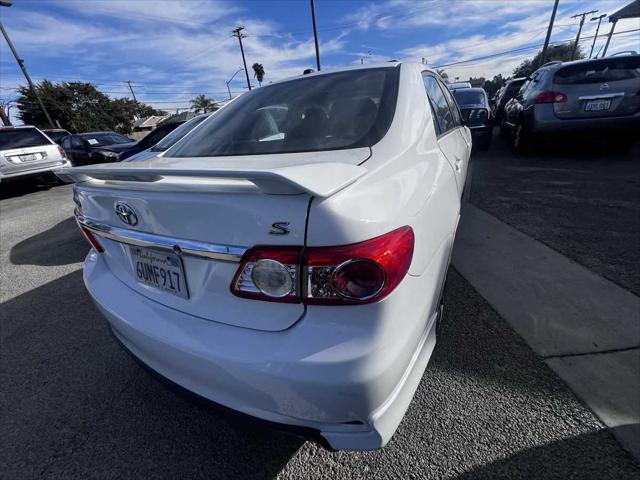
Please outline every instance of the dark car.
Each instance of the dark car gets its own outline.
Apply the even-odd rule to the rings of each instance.
[[[153,157],[167,150],[181,139],[198,125],[211,115],[210,113],[206,113],[197,116],[185,122],[177,122],[178,127],[165,136],[157,143],[153,145],[149,148],[138,153],[126,159],[121,158],[122,161],[133,162],[142,161]]]
[[[185,123],[183,120],[178,122],[173,122],[159,126],[153,130],[129,149],[121,153],[119,159],[121,161],[126,159],[155,145],[167,135],[181,125]]]
[[[502,120],[504,112],[504,108],[509,101],[515,96],[516,96],[521,87],[526,81],[526,77],[522,77],[508,80],[500,90],[495,99],[492,112],[496,123],[500,124]]]
[[[117,161],[121,153],[133,147],[137,142],[119,133],[106,131],[107,132],[94,132],[70,135],[62,138],[62,146],[70,159],[74,165],[83,165]]]
[[[70,132],[64,129],[43,129],[42,132],[44,133],[52,140],[56,143],[60,145],[61,145],[61,140],[66,136],[70,135]]]
[[[544,65],[527,78],[517,95],[507,105],[502,125],[515,153],[524,153],[538,144],[538,140],[560,135],[566,139],[571,133],[583,136],[587,134],[617,134],[625,141],[631,141],[640,129],[640,55],[629,55],[565,62],[555,62]]]
[[[466,125],[470,129],[473,140],[473,146],[478,149],[484,151],[488,151],[491,143],[493,123],[488,97],[484,89],[480,88],[464,88],[454,90],[453,95],[457,102]]]

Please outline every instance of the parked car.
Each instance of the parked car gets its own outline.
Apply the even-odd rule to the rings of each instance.
[[[175,128],[167,134],[158,142],[134,155],[127,157],[121,155],[120,160],[129,162],[146,160],[165,151],[181,139],[204,120],[209,117],[209,113],[196,116],[185,122],[177,122],[177,128]]]
[[[514,152],[526,152],[536,141],[536,137],[542,135],[596,132],[629,132],[630,138],[640,130],[640,54],[569,62],[548,64],[535,71],[525,82],[506,110],[503,124],[509,135],[511,145]]]
[[[70,132],[64,129],[43,129],[42,131],[52,140],[56,143],[60,145],[61,145],[61,141],[65,136],[70,135]]]
[[[498,93],[495,99],[492,111],[495,123],[500,124],[502,121],[505,106],[518,92],[526,80],[526,76],[508,80]]]
[[[130,148],[121,152],[118,159],[122,161],[157,144],[161,140],[168,134],[184,123],[184,121],[180,122],[173,122],[159,126],[150,132]]]
[[[421,64],[391,63],[304,75],[251,90],[228,104],[157,159],[64,169],[60,176],[75,181],[76,218],[93,249],[86,258],[84,276],[87,287],[120,344],[160,377],[219,405],[317,437],[333,449],[378,449],[389,441],[408,407],[432,353],[443,311],[442,294],[465,186],[471,140],[452,95],[437,74]]]
[[[453,91],[457,89],[472,88],[472,86],[470,82],[453,82],[448,85],[449,90]]]
[[[453,94],[459,106],[463,120],[471,132],[474,146],[483,151],[488,151],[490,147],[492,137],[493,123],[488,97],[484,89],[479,88],[454,89]]]
[[[32,126],[0,127],[0,183],[13,179],[23,179],[28,177],[48,175],[56,168],[70,166],[64,150],[37,128]]]
[[[74,165],[83,165],[117,161],[121,152],[125,151],[135,146],[136,142],[130,138],[118,133],[106,131],[107,132],[94,132],[70,135],[62,139],[62,146]]]

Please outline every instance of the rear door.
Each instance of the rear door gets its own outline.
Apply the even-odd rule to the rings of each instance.
[[[459,193],[463,192],[466,177],[471,146],[470,132],[462,124],[459,111],[451,94],[441,84],[433,74],[426,72],[422,75],[436,123],[439,147],[451,165],[454,170]]]
[[[558,118],[567,119],[583,119],[603,117],[632,115],[640,111],[640,97],[637,93],[640,89],[640,56],[634,55],[625,57],[612,57],[569,65],[558,70],[553,77],[553,90],[562,93],[567,96],[567,102],[554,103],[554,112]]]

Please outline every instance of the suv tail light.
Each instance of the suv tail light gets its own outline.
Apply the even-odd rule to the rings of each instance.
[[[57,146],[58,150],[62,158],[65,159],[67,157],[66,154],[65,150],[60,146]]]
[[[246,252],[231,285],[231,291],[237,296],[268,301],[325,305],[363,304],[379,301],[391,293],[406,275],[413,257],[414,237],[412,229],[406,226],[366,241],[348,245],[329,247],[291,247],[257,246]]]
[[[567,102],[567,96],[561,92],[555,91],[543,91],[538,94],[534,99],[534,103],[539,104],[559,103],[563,103]]]

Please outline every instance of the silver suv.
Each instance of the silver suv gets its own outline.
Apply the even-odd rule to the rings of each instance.
[[[13,179],[46,174],[55,169],[71,165],[63,149],[37,128],[32,126],[20,126],[16,127],[0,127],[0,183]]]
[[[502,126],[510,137],[513,150],[517,152],[526,151],[533,143],[536,137],[559,133],[609,132],[618,131],[622,133],[636,131],[640,126],[640,54],[570,62],[552,62],[535,71],[522,86],[518,94],[506,105]]]

